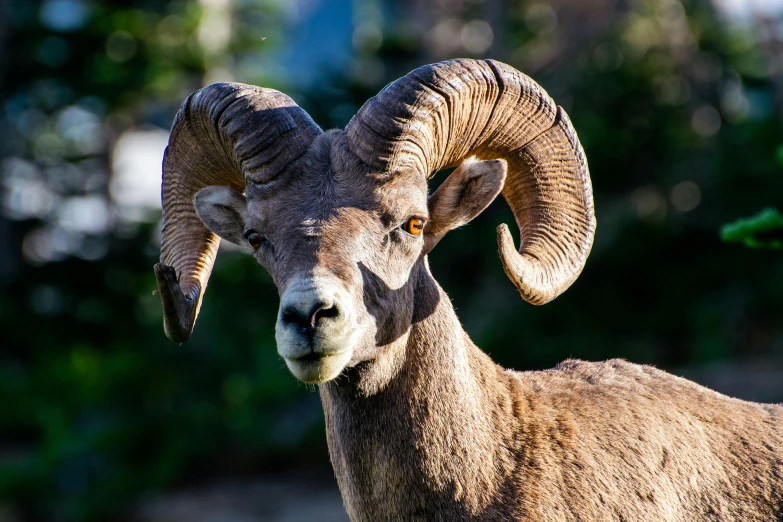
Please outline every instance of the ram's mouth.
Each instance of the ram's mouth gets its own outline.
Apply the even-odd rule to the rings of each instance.
[[[297,362],[304,363],[318,362],[325,357],[330,356],[321,353],[313,352],[308,353],[302,356],[292,359]]]
[[[342,371],[351,358],[352,350],[345,350],[340,352],[327,354],[315,352],[310,352],[299,357],[295,358],[284,358],[287,366],[293,375],[300,381],[310,384],[317,384],[329,381],[337,377]]]

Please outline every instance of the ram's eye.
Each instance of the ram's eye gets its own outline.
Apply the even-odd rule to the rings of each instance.
[[[259,233],[253,230],[246,232],[245,236],[249,244],[254,250],[259,248],[259,247],[263,241],[263,236]]]
[[[419,236],[422,232],[424,228],[424,220],[417,218],[411,218],[404,223],[402,227],[404,231],[414,236]]]

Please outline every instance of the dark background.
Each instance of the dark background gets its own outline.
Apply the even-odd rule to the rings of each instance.
[[[192,340],[180,346],[165,339],[152,269],[158,255],[160,160],[173,116],[188,93],[214,81],[231,80],[277,88],[291,95],[324,128],[343,127],[364,101],[384,85],[420,65],[457,56],[497,58],[531,75],[568,111],[586,151],[592,174],[598,226],[594,248],[582,276],[565,295],[540,309],[523,303],[498,261],[494,228],[514,221],[502,198],[470,225],[449,235],[430,256],[433,273],[452,298],[468,333],[500,364],[522,370],[547,368],[568,357],[594,360],[617,357],[656,365],[738,397],[768,402],[783,401],[783,261],[780,250],[752,249],[720,242],[720,225],[780,203],[783,196],[783,3],[779,0],[527,0],[210,0],[165,2],[149,0],[0,0],[0,521],[344,520],[330,469],[318,393],[294,380],[276,354],[273,332],[278,295],[268,275],[250,257],[222,248]]]

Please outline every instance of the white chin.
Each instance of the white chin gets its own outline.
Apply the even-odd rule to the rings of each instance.
[[[300,381],[310,384],[315,384],[327,382],[337,377],[342,371],[350,360],[351,354],[351,350],[346,350],[342,352],[329,355],[323,355],[319,357],[308,357],[296,359],[292,359],[284,358],[287,366],[293,375]]]

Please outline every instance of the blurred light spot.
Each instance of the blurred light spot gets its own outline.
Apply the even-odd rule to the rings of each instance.
[[[30,264],[39,265],[62,259],[79,248],[82,238],[81,234],[71,233],[59,228],[38,228],[27,233],[22,242],[22,253],[25,260]]]
[[[659,2],[657,6],[658,16],[663,24],[671,24],[686,18],[686,14],[680,0],[668,0]]]
[[[691,119],[692,127],[697,134],[702,137],[711,137],[717,134],[721,127],[721,117],[717,110],[711,106],[707,105],[703,105],[695,109]]]
[[[659,77],[654,79],[654,88],[656,96],[659,102],[666,105],[680,105],[686,102],[690,97],[691,90],[688,82],[680,76],[668,76],[666,77]]]
[[[137,235],[139,228],[139,223],[135,221],[130,221],[129,217],[125,215],[126,213],[116,209],[115,212],[117,219],[111,234],[118,239],[131,239]],[[154,243],[159,244],[159,241],[151,239]],[[228,242],[222,241],[220,246]]]
[[[658,26],[662,37],[665,38],[670,49],[675,52],[682,52],[679,50],[687,47],[693,47],[694,41],[688,22],[685,11],[680,0],[662,0],[656,3],[656,9],[658,17]]]
[[[79,247],[74,253],[78,257],[87,261],[95,261],[103,258],[108,253],[109,245],[106,236],[87,236],[83,238]]]
[[[108,203],[102,196],[97,196],[74,197],[66,199],[59,207],[57,221],[58,225],[67,231],[87,233],[101,233],[110,229],[112,216],[109,210]]]
[[[380,49],[383,39],[381,29],[378,24],[371,22],[363,22],[357,25],[353,32],[352,40],[353,48],[360,52],[372,53]]]
[[[96,154],[103,151],[105,144],[105,132],[103,126],[99,124],[86,124],[69,129],[65,135],[66,141],[70,147],[71,152],[78,156]]]
[[[728,19],[734,22],[743,22],[748,23],[753,21],[755,16],[760,16],[770,18],[775,18],[783,14],[783,3],[779,0],[713,0],[713,2],[726,17]]]
[[[489,49],[492,44],[494,36],[492,29],[486,21],[482,20],[472,20],[463,26],[460,34],[462,44],[467,51],[477,54],[483,53]]]
[[[137,43],[135,39],[131,34],[124,31],[116,31],[109,36],[106,41],[106,54],[113,60],[117,62],[124,62],[129,60],[137,53]]]
[[[783,165],[783,144],[782,144],[777,147],[776,154],[777,161],[782,165]]]
[[[559,45],[555,44],[554,39],[550,38],[539,38],[517,48],[512,54],[513,60],[524,64],[524,68],[530,72],[537,71],[552,61],[562,49]]]
[[[654,220],[662,220],[666,215],[666,203],[664,198],[656,187],[646,186],[638,189],[633,192],[630,197],[631,204],[638,216],[643,219]]]
[[[108,183],[109,173],[106,167],[102,161],[96,158],[89,158],[79,162],[74,166],[81,174],[80,178],[81,184],[79,190],[84,193],[88,193],[105,189]]]
[[[72,88],[58,79],[52,78],[47,78],[36,81],[32,86],[31,93],[37,106],[44,110],[53,110],[71,101],[74,97]]]
[[[66,133],[73,128],[84,125],[92,125],[100,123],[100,119],[96,115],[81,107],[77,106],[68,106],[59,113],[57,120],[57,126],[60,133]]]
[[[721,99],[720,101],[722,114],[730,121],[735,122],[739,122],[744,120],[748,117],[750,109],[750,105],[742,87],[738,82],[731,82],[726,85],[721,94]]]
[[[742,75],[757,78],[766,78],[769,74],[768,66],[769,62],[764,54],[757,52],[745,54],[740,60],[736,61],[736,68]]]
[[[38,134],[46,124],[48,120],[44,113],[36,108],[33,108],[21,111],[14,117],[12,117],[14,125],[17,131],[27,138],[31,138]]]
[[[623,61],[623,55],[620,49],[608,42],[598,45],[593,52],[593,61],[598,69],[607,72],[611,72],[617,70]]]
[[[201,22],[198,29],[199,41],[203,49],[210,54],[216,54],[225,49],[231,38],[231,33],[230,0],[198,0],[203,7]]]
[[[158,39],[163,46],[172,47],[176,47],[186,43],[187,33],[184,20],[180,16],[172,15],[165,18],[159,22],[156,33]]]
[[[70,354],[71,364],[76,373],[83,378],[88,378],[100,371],[101,359],[101,354],[91,347],[82,345],[73,349]]]
[[[672,203],[676,209],[682,212],[690,211],[696,208],[701,202],[701,191],[698,185],[691,181],[684,181],[674,186],[671,192],[671,199]]]
[[[379,2],[375,1],[366,1],[362,2],[355,2],[353,8],[353,19],[356,24],[363,20],[369,21],[380,22],[383,18],[383,11]]]
[[[24,258],[29,264],[36,265],[47,263],[54,258],[54,250],[49,240],[49,234],[47,230],[37,229],[26,234],[22,243],[22,254]]]
[[[20,180],[31,181],[39,178],[40,172],[36,165],[33,163],[17,157],[9,157],[11,158],[4,159],[2,165],[3,181],[5,182],[12,181],[16,179]]]
[[[748,0],[712,0],[712,3],[722,12],[732,18],[740,18],[748,15],[749,7]]]
[[[542,3],[534,3],[525,11],[525,23],[530,30],[537,34],[547,34],[554,30],[557,25],[557,14],[550,5]]]
[[[62,311],[65,300],[61,291],[57,288],[53,286],[41,284],[33,287],[28,297],[28,302],[31,310],[39,315],[50,316],[56,315]]]
[[[68,146],[77,155],[86,155],[95,154],[102,151],[105,145],[105,133],[99,117],[91,112],[79,106],[70,106],[62,111],[57,120],[58,129],[65,139]]]
[[[750,88],[746,90],[746,94],[749,104],[749,117],[754,120],[763,120],[769,117],[774,112],[774,102],[772,97],[769,92],[756,88]]]
[[[715,82],[721,78],[723,71],[723,65],[720,57],[714,53],[701,53],[696,60],[694,60],[690,68],[693,75],[696,79],[706,83]]]
[[[453,18],[447,18],[438,22],[432,30],[431,35],[437,51],[442,54],[448,54],[457,51],[461,46],[461,33],[463,25],[460,19]]]
[[[33,154],[36,160],[41,163],[47,165],[51,165],[59,162],[66,154],[66,146],[65,141],[60,134],[53,132],[42,132],[33,140]]]
[[[652,21],[631,13],[627,18],[625,28],[623,32],[623,40],[626,45],[628,50],[631,55],[638,58],[644,55],[658,40],[658,36]]]
[[[4,180],[5,192],[3,200],[3,205],[6,213],[10,218],[20,220],[34,218],[43,218],[53,209],[56,199],[55,194],[40,180],[28,180],[17,178],[8,178]]]
[[[233,81],[234,77],[233,68],[228,65],[222,64],[224,65],[215,65],[209,68],[204,77],[203,84],[206,85],[219,82]],[[270,74],[269,69],[266,70],[267,74]],[[172,89],[168,85],[165,89]]]
[[[80,98],[77,105],[83,108],[94,115],[98,118],[102,118],[106,115],[107,104],[106,100],[97,96],[91,95]]]
[[[357,81],[365,85],[372,86],[379,84],[383,80],[385,72],[385,67],[382,61],[376,58],[358,58],[354,64],[354,76]]]
[[[87,8],[83,2],[79,0],[46,0],[41,6],[39,14],[42,25],[51,30],[63,32],[68,32],[76,30],[84,26],[87,22],[89,13]]]
[[[462,6],[462,0],[435,0],[440,8],[447,11],[452,11],[459,10]]]
[[[169,133],[161,129],[129,130],[122,134],[115,144],[112,155],[112,175],[109,186],[109,192],[113,201],[117,205],[120,219],[135,222],[150,222],[156,219],[160,209],[161,169],[163,154],[168,142]]]
[[[84,183],[84,173],[75,165],[71,163],[61,163],[44,170],[44,177],[47,184],[52,190],[62,194],[81,191]]]
[[[55,68],[62,66],[67,60],[70,54],[69,46],[66,40],[57,36],[49,36],[44,39],[39,46],[37,52],[38,61],[50,67]]]

